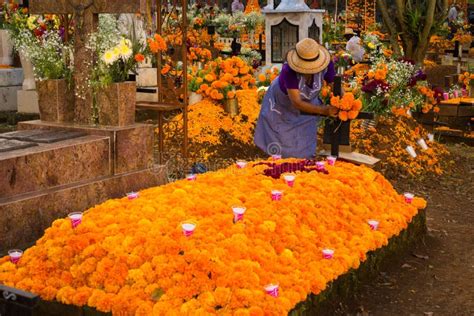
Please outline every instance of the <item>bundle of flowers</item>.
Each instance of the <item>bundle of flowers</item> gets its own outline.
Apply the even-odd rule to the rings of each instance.
[[[309,293],[319,294],[332,281],[352,269],[357,269],[369,252],[387,245],[390,238],[399,234],[427,202],[416,197],[410,205],[398,194],[384,177],[371,169],[337,161],[335,166],[327,166],[327,173],[297,172],[293,187],[288,186],[282,178],[276,179],[263,175],[267,165],[248,166],[242,169],[230,168],[226,170],[200,175],[193,181],[186,180],[142,191],[132,199],[126,198],[110,200],[85,212],[81,223],[75,222],[75,229],[69,219],[57,219],[36,244],[27,250],[15,265],[6,257],[0,259],[0,283],[39,294],[43,299],[81,306],[88,306],[117,315],[188,315],[217,314],[250,315],[285,315],[299,302],[304,301]],[[278,200],[272,201],[271,190],[283,191]],[[240,211],[237,217],[232,211]]]
[[[197,92],[217,101],[225,99],[235,99],[236,91],[249,89],[255,86],[256,81],[253,75],[253,68],[240,58],[235,56],[227,59],[218,58],[212,62],[208,63],[204,68],[205,75],[204,77],[204,81]]]
[[[390,178],[404,176],[416,177],[414,176],[441,175],[449,166],[449,153],[445,146],[435,141],[429,133],[411,117],[402,113],[398,116],[379,117],[376,127],[370,127],[358,120],[352,122],[351,135],[351,143],[356,151],[382,159],[377,166],[384,175]],[[411,156],[407,149],[408,145],[415,151],[416,157]]]
[[[352,120],[356,118],[359,114],[362,107],[362,101],[356,98],[352,92],[346,92],[342,97],[336,96],[331,97],[330,104],[338,109],[338,118],[342,121]]]
[[[350,89],[356,93],[361,92],[361,97],[363,101],[363,110],[383,115],[388,115],[392,113],[421,112],[426,113],[435,108],[438,100],[434,97],[435,93],[429,86],[426,80],[426,76],[420,68],[415,65],[412,61],[403,59],[395,60],[390,60],[383,57],[374,58],[371,68],[366,72],[358,72],[356,76],[350,83]]]
[[[73,31],[72,25],[68,19],[61,19],[56,15],[29,15],[27,8],[21,8],[16,1],[9,1],[3,5],[3,26],[9,30],[9,34],[15,48],[19,52],[26,58],[31,61],[34,67],[35,78],[38,80],[57,79],[70,79],[73,68],[73,63],[71,57],[73,48],[71,39]]]
[[[465,73],[460,74],[458,78],[459,82],[460,83],[465,87],[469,87],[472,85],[474,85],[474,73],[467,72],[463,72]]]
[[[205,48],[197,47],[190,47],[188,53],[188,60],[192,63],[196,63],[194,62],[200,63],[204,63],[209,62],[212,58],[212,54],[210,50]]]

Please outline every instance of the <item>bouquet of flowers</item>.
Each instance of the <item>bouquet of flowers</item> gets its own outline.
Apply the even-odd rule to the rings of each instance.
[[[204,77],[204,81],[196,92],[207,96],[214,100],[232,99],[236,96],[235,92],[238,90],[248,89],[255,86],[256,81],[253,75],[253,68],[240,58],[238,57],[233,57],[228,59],[217,58],[215,61],[209,63],[203,70]]]
[[[15,49],[32,62],[36,79],[40,80],[53,79],[70,79],[72,72],[72,42],[69,40],[73,31],[67,16],[47,15],[28,15],[28,9],[22,8],[15,2],[12,1],[4,5],[3,9],[4,15],[4,25],[9,31]]]
[[[145,43],[140,42],[135,39],[128,39],[118,31],[118,26],[116,18],[112,15],[101,15],[99,23],[99,31],[91,35],[88,45],[88,48],[94,51],[97,55],[99,60],[91,79],[91,85],[99,87],[103,87],[115,82],[123,82],[128,80],[130,75],[135,73],[139,63],[145,61],[146,57],[152,53],[156,53],[167,48],[163,39],[158,35],[148,39]]]
[[[465,73],[460,74],[458,79],[460,80],[458,81],[466,87],[470,87],[472,85],[474,85],[474,73],[467,72],[463,72]]]
[[[359,114],[362,108],[362,101],[356,98],[352,92],[346,92],[342,97],[336,96],[331,97],[330,104],[338,109],[339,109],[338,116],[339,120],[344,121],[355,119]]]

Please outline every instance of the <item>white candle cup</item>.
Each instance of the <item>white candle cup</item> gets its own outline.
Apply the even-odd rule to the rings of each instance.
[[[412,203],[414,198],[414,194],[410,193],[404,193],[405,201],[406,203],[410,204]]]
[[[417,141],[418,145],[423,149],[421,150],[428,150],[428,146],[424,139],[422,138]]]
[[[131,192],[126,194],[128,199],[131,200],[137,199],[139,197],[139,193],[137,192]]]
[[[236,163],[237,167],[240,169],[242,169],[246,167],[247,166],[247,162],[243,160],[238,160]]]
[[[276,155],[272,155],[271,157],[273,161],[276,161],[282,159],[282,156],[280,155],[274,154]]]
[[[295,182],[296,176],[293,174],[286,174],[285,176],[284,174],[284,179],[286,183],[289,187],[293,187]]]
[[[13,249],[8,251],[8,254],[10,258],[10,261],[14,264],[18,264],[18,263],[21,258],[23,254],[23,251],[18,249]]]
[[[459,96],[459,92],[456,90],[454,90],[453,93],[454,98],[458,98]]]
[[[322,250],[323,258],[326,259],[332,259],[334,256],[335,251],[332,249],[324,249]]]
[[[447,92],[443,93],[443,99],[445,100],[449,100],[449,93],[445,93]]]
[[[316,162],[316,169],[319,170],[324,170],[325,168],[326,163],[323,161],[320,161]]]
[[[328,156],[327,159],[328,163],[330,166],[334,166],[336,164],[337,158],[337,157],[332,156]]]
[[[69,214],[68,215],[68,216],[71,222],[71,225],[73,229],[79,226],[82,222],[83,217],[83,213],[79,212],[74,212]]]
[[[267,294],[272,296],[273,297],[278,297],[279,295],[279,285],[277,284],[269,284],[264,287],[265,291]]]
[[[189,181],[193,181],[197,180],[197,175],[195,174],[190,174],[186,176],[186,179]]]
[[[430,142],[434,142],[434,134],[429,133],[428,136],[429,143]]]
[[[406,150],[412,158],[416,158],[417,156],[416,152],[412,146],[408,146],[407,145]]]
[[[271,195],[272,201],[281,201],[283,196],[283,192],[278,190],[272,190]]]
[[[379,222],[375,220],[370,220],[369,219],[368,224],[372,230],[376,231],[377,229],[378,231],[379,223]]]
[[[243,220],[245,211],[246,211],[246,208],[241,206],[233,206],[232,208],[234,216],[234,223],[239,222],[237,221]]]
[[[409,117],[412,117],[412,112],[409,108],[406,113]]]
[[[195,224],[197,223],[189,222],[184,222],[180,225],[182,226],[183,233],[185,237],[190,237],[194,232],[197,225]]]

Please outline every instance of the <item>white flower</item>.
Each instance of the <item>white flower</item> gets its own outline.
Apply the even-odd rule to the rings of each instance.
[[[109,65],[113,64],[117,60],[119,56],[112,50],[107,50],[102,57],[102,61],[103,60],[105,64]]]

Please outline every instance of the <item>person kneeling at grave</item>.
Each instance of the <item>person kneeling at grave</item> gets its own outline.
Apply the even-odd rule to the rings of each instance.
[[[280,75],[274,80],[266,93],[263,101],[254,137],[254,141],[256,145],[270,155],[278,154],[285,158],[290,157],[308,159],[314,157],[316,153],[318,128],[323,116],[337,116],[337,108],[323,104],[319,96],[324,80],[328,83],[333,83],[335,76],[335,69],[328,50],[311,38],[306,38],[297,43],[295,48],[289,51]]]

